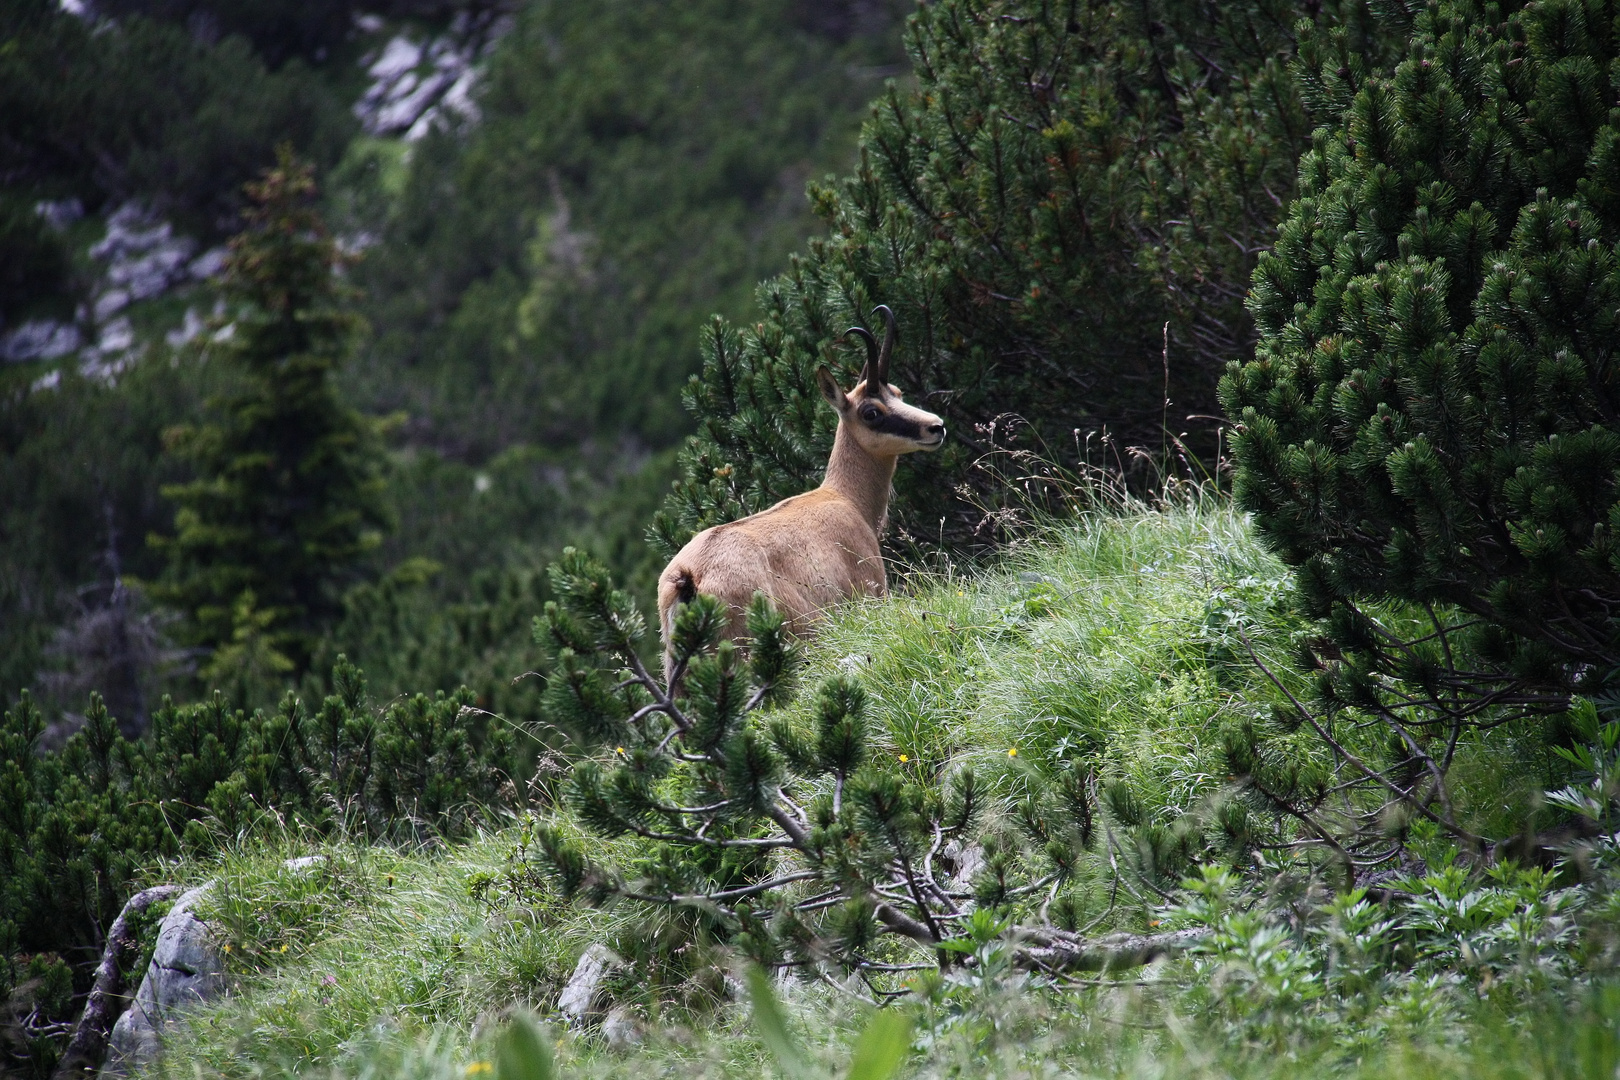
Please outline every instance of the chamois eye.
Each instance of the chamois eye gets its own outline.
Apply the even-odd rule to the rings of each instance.
[[[869,423],[875,423],[879,418],[881,414],[880,410],[874,405],[868,404],[862,408],[860,414],[863,420]]]

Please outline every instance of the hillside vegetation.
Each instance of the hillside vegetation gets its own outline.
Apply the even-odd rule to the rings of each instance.
[[[915,981],[918,1030],[917,1075],[1278,1075],[1319,1064],[1352,1075],[1607,1075],[1620,1051],[1608,1030],[1617,1004],[1603,992],[1584,999],[1585,968],[1611,949],[1607,904],[1581,911],[1576,890],[1512,872],[1466,891],[1468,915],[1444,843],[1425,844],[1435,873],[1410,878],[1408,905],[1381,914],[1359,899],[1312,892],[1279,851],[1249,886],[1217,870],[1194,875],[1195,889],[1159,895],[1140,874],[1096,878],[1076,915],[1098,931],[1205,923],[1222,935],[1193,956],[1096,979],[1013,975],[996,930],[974,926],[977,966]],[[1246,638],[1295,686],[1303,680],[1286,658],[1301,620],[1287,598],[1288,574],[1239,514],[1216,502],[1093,514],[1046,530],[992,569],[914,572],[903,597],[854,605],[834,616],[807,659],[803,685],[851,668],[871,694],[880,768],[923,778],[974,761],[1007,792],[1084,746],[1104,783],[1124,781],[1141,794],[1145,816],[1172,822],[1233,787],[1217,749],[1222,728],[1268,712],[1280,695],[1240,653]],[[228,941],[234,996],[204,1009],[173,1043],[158,1075],[282,1075],[334,1069],[340,1075],[452,1076],[486,1059],[493,1020],[515,1006],[555,1018],[558,993],[586,947],[606,942],[634,964],[609,980],[608,995],[647,1032],[645,1045],[605,1049],[597,1036],[565,1036],[558,1045],[569,1076],[791,1075],[761,1066],[762,1047],[734,987],[704,976],[658,991],[658,954],[681,938],[680,922],[649,921],[630,903],[580,909],[521,871],[532,845],[532,823],[494,818],[473,841],[393,850],[342,839],[313,844],[288,832],[164,869],[164,878],[218,881],[209,909]],[[798,1029],[819,1061],[842,1061],[862,1015],[860,980],[785,984]],[[1141,858],[1128,823],[1104,810],[1100,849],[1121,860]],[[1419,958],[1405,974],[1377,967],[1399,940]],[[528,814],[576,830],[565,811],[539,805]],[[807,689],[779,706],[789,716],[811,704]],[[1521,1008],[1549,1018],[1540,1026],[1508,1022]],[[1561,1043],[1584,1049],[1556,1063],[1544,1057]],[[318,866],[288,869],[289,856],[320,854]],[[1292,931],[1284,919],[1289,908],[1313,913]],[[635,840],[609,843],[619,858],[633,856]]]
[[[0,18],[0,703],[0,1070],[42,1079],[96,1056],[94,1021],[136,975],[159,908],[113,923],[143,883],[215,881],[202,907],[225,940],[233,993],[200,1008],[148,1072],[179,1074],[451,1074],[549,1080],[548,1046],[584,1074],[822,1072],[885,1080],[904,1064],[937,1075],[1613,1074],[1620,849],[1620,411],[1613,353],[1620,294],[1620,5],[1613,0],[1059,0],[691,0],[354,0],[24,2]],[[894,312],[894,382],[949,423],[942,450],[900,462],[882,540],[893,594],[850,599],[806,642],[757,594],[738,642],[716,597],[690,596],[657,627],[645,603],[663,548],[818,482],[836,421],[810,387],[859,360],[848,327]],[[577,960],[616,956],[602,994],[563,1010]]]

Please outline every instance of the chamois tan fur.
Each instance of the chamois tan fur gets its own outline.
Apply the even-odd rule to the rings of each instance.
[[[882,305],[873,312],[883,316],[887,325],[881,352],[869,331],[856,327],[848,332],[862,337],[869,353],[861,381],[846,395],[825,366],[816,372],[819,389],[840,417],[823,484],[811,491],[783,500],[765,511],[700,532],[676,555],[660,575],[658,601],[667,675],[672,663],[667,647],[677,606],[700,593],[719,597],[728,609],[727,637],[736,641],[746,637],[746,611],[756,591],[768,596],[796,634],[805,635],[828,607],[858,595],[886,595],[886,575],[879,544],[898,456],[915,451],[937,449],[946,437],[941,417],[906,404],[886,377],[896,335],[893,314]]]

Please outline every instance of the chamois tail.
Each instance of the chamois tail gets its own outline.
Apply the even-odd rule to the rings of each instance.
[[[692,601],[697,594],[696,582],[691,570],[685,567],[669,570],[660,583],[659,598],[661,630],[664,643],[664,671],[667,685],[674,664],[673,656],[669,648],[678,606]]]

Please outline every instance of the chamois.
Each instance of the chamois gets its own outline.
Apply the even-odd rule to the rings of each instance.
[[[701,593],[721,599],[729,610],[725,636],[736,641],[746,636],[746,609],[757,591],[771,600],[795,634],[805,634],[828,606],[859,594],[886,596],[886,575],[879,545],[898,456],[915,451],[937,449],[946,438],[941,417],[904,403],[899,391],[886,381],[897,334],[894,314],[881,304],[871,314],[883,316],[886,327],[881,351],[869,330],[854,326],[844,336],[860,336],[868,351],[860,382],[846,395],[825,365],[815,371],[819,390],[840,417],[823,484],[811,491],[784,500],[764,511],[702,531],[680,550],[660,575],[658,597],[661,630],[666,645],[665,673],[672,676],[673,660],[667,649],[677,606]]]

